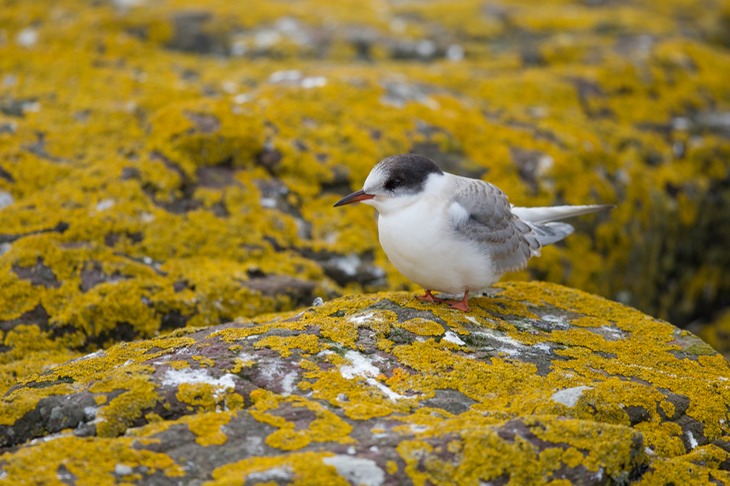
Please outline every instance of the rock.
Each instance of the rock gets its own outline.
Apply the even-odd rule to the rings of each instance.
[[[705,327],[700,331],[700,336],[715,349],[724,354],[730,360],[730,309],[727,309],[717,317],[712,324]]]
[[[341,298],[300,311],[204,328],[180,330],[156,339],[119,344],[45,371],[15,386],[2,398],[0,440],[6,452],[0,457],[2,479],[21,484],[31,473],[35,482],[52,482],[60,472],[81,482],[97,483],[122,480],[138,484],[276,482],[350,484],[495,484],[563,480],[579,484],[663,483],[669,477],[691,484],[730,480],[727,411],[730,406],[730,365],[696,336],[627,307],[578,291],[546,283],[499,284],[492,297],[473,297],[469,314],[417,301],[412,293],[385,293]]]
[[[730,85],[720,75],[730,69],[723,40],[728,8],[703,0],[694,8],[628,2],[616,17],[615,1],[593,1],[580,5],[485,5],[479,2],[408,2],[386,11],[362,1],[355,10],[309,3],[238,6],[216,1],[194,9],[172,1],[106,0],[90,10],[80,3],[28,13],[27,2],[14,2],[2,11],[8,28],[0,31],[0,199],[0,277],[0,324],[6,332],[0,362],[28,370],[38,365],[16,361],[41,349],[50,363],[66,361],[66,351],[87,352],[120,338],[147,338],[174,325],[209,325],[298,306],[312,295],[326,298],[352,291],[410,288],[381,254],[371,209],[332,210],[334,201],[361,185],[375,161],[397,152],[416,151],[434,157],[446,170],[495,182],[519,205],[616,203],[614,212],[577,219],[577,232],[562,245],[549,248],[519,278],[536,277],[618,299],[681,326],[722,316],[730,286],[721,269],[730,267],[730,241],[725,222],[730,206],[730,187],[727,169]],[[252,266],[278,278],[298,278],[314,289],[303,293],[297,285],[273,297],[241,284]],[[48,318],[16,326],[40,305]],[[11,383],[18,377],[0,369],[0,383]],[[728,347],[724,330],[712,344]],[[39,41],[17,44],[19,34]]]
[[[212,16],[209,12],[203,11],[184,11],[174,15],[170,22],[174,28],[174,33],[167,43],[167,47],[171,49],[201,54],[214,54],[221,55],[227,53],[228,47],[225,36],[218,34],[209,24]]]
[[[246,470],[250,481],[284,482],[309,473],[361,481],[420,482],[420,474],[451,474],[477,442],[515,448],[528,443],[546,464],[562,449],[551,478],[598,474],[596,445],[580,446],[539,430],[605,426],[600,435],[621,442],[625,468],[603,469],[601,481],[691,482],[722,481],[728,468],[724,384],[702,374],[715,363],[714,351],[691,335],[673,330],[674,356],[626,354],[619,344],[640,347],[628,326],[600,325],[584,332],[598,343],[530,342],[530,336],[575,336],[582,321],[561,313],[510,321],[510,333],[499,320],[471,322],[482,334],[432,326],[434,311],[394,296],[356,305],[434,333],[420,336],[398,326],[386,328],[393,349],[433,345],[480,349],[466,354],[501,371],[524,359],[531,378],[549,381],[512,388],[528,399],[521,406],[503,398],[496,415],[484,416],[485,391],[472,380],[470,389],[441,380],[459,371],[447,367],[435,376],[394,362],[378,323],[363,324],[351,343],[336,343],[343,384],[354,382],[384,410],[416,401],[406,412],[388,412],[382,449],[375,434],[342,412],[362,401],[331,402],[303,392],[300,365],[265,347],[251,354],[286,371],[276,384],[242,369],[213,362],[205,375],[204,362],[169,358],[177,375],[145,375],[156,355],[166,360],[177,337],[218,346],[206,329],[231,322],[270,322],[265,315],[352,293],[413,288],[389,264],[378,243],[373,211],[367,208],[332,209],[332,203],[361,185],[376,160],[405,150],[425,153],[451,172],[487,179],[502,187],[518,205],[614,203],[614,212],[577,219],[577,234],[546,250],[524,272],[507,278],[554,281],[619,300],[679,326],[708,322],[707,328],[693,327],[715,350],[730,350],[727,311],[730,292],[729,173],[728,7],[707,0],[685,3],[592,1],[498,6],[473,1],[403,2],[384,10],[378,2],[359,2],[358,9],[315,1],[236,3],[212,0],[201,7],[145,0],[112,0],[43,9],[26,2],[4,2],[0,43],[0,387],[8,402],[1,419],[7,448],[0,483],[32,469],[43,482],[98,483],[100,471],[110,481],[184,482],[195,474],[226,481]],[[276,424],[297,424],[287,438],[297,445],[311,428],[324,437],[331,423],[325,410],[342,420],[367,447],[314,441],[277,458],[267,440]],[[470,445],[449,426],[424,438],[411,411],[421,417],[478,417]],[[327,324],[303,333],[320,342],[344,318],[361,319],[345,306],[346,301],[331,302],[312,314]],[[272,417],[250,415],[258,389],[284,397]],[[411,373],[439,386],[411,391],[399,388]],[[271,339],[290,340],[298,331],[280,321]],[[200,447],[220,448],[216,462],[184,461],[185,453],[200,459],[209,451]],[[364,351],[374,349],[388,359],[368,365]],[[159,424],[162,455],[147,438]],[[235,439],[251,460],[234,466],[240,451],[231,447]],[[397,426],[410,445],[401,446],[391,429]],[[75,375],[91,363],[96,377]],[[474,466],[494,483],[507,480]],[[642,456],[636,433],[651,450]],[[610,398],[612,385],[627,399]],[[644,381],[644,369],[660,371]],[[504,384],[487,380],[503,395]],[[159,334],[186,328],[162,340]]]

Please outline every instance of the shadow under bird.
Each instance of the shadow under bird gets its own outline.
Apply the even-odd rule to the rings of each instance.
[[[402,154],[385,158],[372,169],[362,188],[336,202],[335,207],[361,202],[375,207],[378,213],[379,242],[395,268],[407,278],[425,288],[425,294],[417,298],[431,302],[445,302],[457,310],[468,311],[468,293],[486,290],[504,274],[524,268],[531,257],[539,255],[542,247],[560,240],[572,233],[574,229],[570,224],[555,221],[614,207],[610,205],[589,205],[538,207],[515,207],[510,204],[507,197],[499,188],[485,181],[454,175],[443,171],[429,158],[415,154]],[[433,296],[432,291],[450,294],[463,294],[462,300],[447,300]]]

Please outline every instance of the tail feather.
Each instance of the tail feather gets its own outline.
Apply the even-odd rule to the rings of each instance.
[[[511,212],[527,223],[539,224],[544,224],[563,219],[613,208],[613,205],[565,205],[563,206],[541,207],[512,207]]]
[[[545,224],[536,224],[528,223],[540,245],[543,246],[554,243],[561,240],[572,233],[573,233],[574,229],[570,224],[558,222],[549,222]]]

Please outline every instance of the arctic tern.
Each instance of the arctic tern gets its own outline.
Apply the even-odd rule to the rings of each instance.
[[[358,202],[374,206],[378,213],[379,241],[388,258],[399,272],[425,289],[425,294],[417,298],[431,302],[445,302],[455,309],[469,311],[468,295],[488,288],[506,273],[524,268],[531,257],[539,256],[542,246],[559,241],[573,232],[573,226],[557,220],[608,209],[612,205],[592,205],[537,207],[515,207],[510,204],[506,195],[491,183],[443,172],[430,158],[415,154],[402,154],[385,158],[373,168],[366,179],[362,189],[346,196],[336,203],[335,207]],[[450,294],[463,294],[463,300],[447,300],[433,296],[432,291]]]

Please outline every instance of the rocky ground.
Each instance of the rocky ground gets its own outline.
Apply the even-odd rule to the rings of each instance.
[[[0,434],[2,482],[19,485],[30,478],[37,484],[112,484],[119,482],[146,484],[469,484],[705,484],[730,482],[730,439],[727,418],[730,394],[728,361],[695,335],[615,303],[557,285],[518,283],[500,286],[492,296],[473,298],[471,314],[417,301],[411,293],[383,293],[339,299],[295,313],[279,314],[196,330],[189,328],[156,339],[119,344],[58,366],[11,388],[2,402]]]
[[[613,299],[695,332],[718,351],[730,353],[730,224],[730,54],[730,4],[726,1],[445,1],[249,2],[165,0],[0,1],[0,389],[4,394],[2,477],[16,478],[13,467],[51,452],[77,450],[79,457],[48,465],[50,473],[84,482],[78,463],[90,454],[78,444],[132,453],[131,463],[99,463],[109,481],[183,475],[204,480],[267,469],[259,464],[238,466],[220,456],[193,475],[175,454],[160,457],[145,449],[157,433],[175,442],[175,430],[189,438],[212,424],[259,428],[261,441],[280,423],[250,409],[255,399],[307,415],[332,414],[353,440],[371,441],[339,402],[297,402],[305,389],[243,388],[247,365],[222,364],[241,343],[214,341],[218,326],[279,322],[285,318],[260,315],[306,308],[318,297],[337,307],[349,295],[365,310],[377,290],[415,290],[390,265],[378,245],[373,211],[362,207],[331,208],[339,198],[360,186],[372,166],[384,156],[412,150],[431,157],[448,171],[492,181],[520,205],[611,203],[616,210],[576,219],[577,232],[507,279],[552,281]],[[597,482],[656,477],[692,462],[703,478],[717,479],[728,461],[721,453],[727,418],[726,373],[716,354],[687,333],[671,331],[705,350],[666,362],[644,362],[640,352],[622,358],[623,372],[597,367],[603,378],[543,383],[532,407],[489,415],[484,392],[418,390],[418,401],[454,402],[453,416],[484,422],[472,440],[499,437],[507,449],[527,442],[532,451],[566,454],[552,478],[593,477]],[[437,444],[454,431],[446,426],[438,432],[410,431],[420,463],[390,435],[392,450],[371,457],[355,449],[364,469],[383,472],[383,481],[420,480],[438,469],[449,475],[469,441],[459,435],[452,450]],[[621,466],[594,458],[605,450],[542,434],[560,420],[588,420],[588,415],[550,408],[553,394],[568,389],[569,404],[600,394],[610,404],[597,423],[623,447]],[[202,381],[164,382],[162,374],[147,374],[172,353],[212,342],[217,372]],[[337,466],[351,445],[310,442],[294,451],[285,476],[261,480],[286,482],[305,465],[335,453],[315,474],[330,474]],[[408,414],[420,407],[403,401],[388,368],[382,377],[339,374],[364,386],[394,413]],[[412,320],[403,345],[445,345],[447,319],[427,315],[422,325],[436,334],[421,337]],[[641,383],[655,402],[630,405],[623,387],[610,401],[598,381]],[[295,344],[313,357],[326,351],[330,337],[309,330]],[[337,344],[338,368],[372,350],[355,340]],[[227,442],[232,435],[214,431],[211,438],[188,441],[191,454],[207,458],[200,447]],[[706,366],[713,368],[705,391],[695,396],[672,380],[703,381]],[[648,367],[671,382],[627,378],[626,369]],[[474,353],[489,353],[465,338],[479,329],[449,329]],[[524,297],[524,305],[541,308],[548,285]],[[519,345],[532,346],[530,331],[502,316],[523,334],[511,336]],[[93,378],[56,373],[92,363]],[[501,311],[487,306],[485,318],[469,325],[490,327]],[[406,370],[429,381],[435,371],[419,365]],[[622,333],[601,336],[600,346],[629,339]],[[145,397],[127,394],[133,381],[149,391]],[[274,359],[267,345],[256,349],[257,359]],[[409,365],[398,355],[385,361],[394,369]],[[536,378],[550,372],[548,364],[533,363]],[[610,318],[590,327],[629,325]],[[474,469],[469,478],[503,477]],[[344,310],[336,326],[352,326]],[[719,410],[698,412],[708,399]],[[172,366],[184,378],[188,365]],[[603,407],[585,404],[599,416]]]

